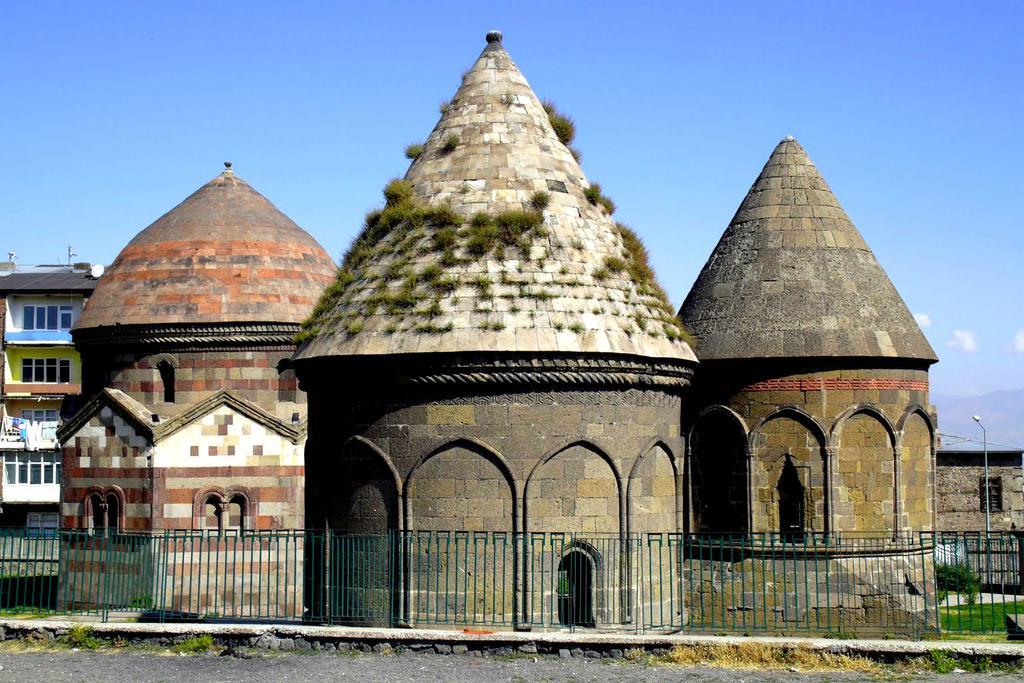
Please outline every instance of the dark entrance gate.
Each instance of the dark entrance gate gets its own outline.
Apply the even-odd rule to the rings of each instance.
[[[564,626],[572,626],[591,627],[595,625],[593,598],[594,569],[592,559],[580,549],[571,549],[561,560],[558,567],[558,615],[559,623]]]

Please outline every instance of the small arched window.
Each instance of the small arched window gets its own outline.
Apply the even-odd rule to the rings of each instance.
[[[111,492],[106,495],[106,527],[109,534],[115,534],[121,532],[121,509],[120,500],[116,493]]]
[[[175,369],[169,361],[162,360],[156,365],[161,379],[163,398],[163,402],[168,403],[175,403]]]
[[[203,506],[204,514],[204,529],[219,532],[222,528],[223,519],[224,515],[222,509],[222,501],[219,495],[214,494],[208,496],[205,501]]]
[[[88,528],[91,533],[103,535],[106,533],[106,504],[103,497],[98,493],[93,493],[88,496],[89,510]]]
[[[245,531],[246,499],[240,495],[234,495],[231,499],[228,505],[227,512],[228,519],[224,527],[241,531]]]

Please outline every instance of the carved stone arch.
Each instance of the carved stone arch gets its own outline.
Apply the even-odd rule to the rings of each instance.
[[[935,498],[936,448],[937,430],[931,414],[924,405],[915,402],[908,405],[903,411],[896,423],[897,434],[899,438],[896,461],[898,465],[896,486],[898,503],[896,530],[901,531],[921,531],[935,528],[935,518],[936,502]],[[921,496],[921,490],[927,491],[929,495]],[[915,415],[921,420],[914,420]]]
[[[719,403],[703,408],[696,416],[688,432],[683,492],[685,516],[684,521],[685,528],[695,531],[717,533],[741,533],[751,529],[751,464],[750,433],[746,420],[730,408]]]
[[[194,496],[192,516],[194,526],[205,514],[204,507],[208,499],[212,496],[216,496],[222,502],[226,500],[225,488],[218,486],[207,486],[198,490]]]
[[[114,485],[109,485],[105,487],[104,499],[108,501],[109,507],[109,497],[114,497],[117,503],[117,507],[115,525],[116,531],[122,531],[125,529],[126,515],[126,497],[124,491],[120,486]],[[108,508],[108,516],[111,514]],[[110,526],[108,517],[108,528]]]
[[[585,494],[580,490],[579,494],[586,497],[607,499],[614,493],[617,509],[614,522],[617,528],[617,533],[624,536],[626,532],[626,507],[624,478],[619,467],[608,451],[596,442],[585,439],[574,439],[548,451],[545,455],[541,457],[531,470],[525,483],[523,495],[523,531],[528,531],[533,522],[530,509],[530,494],[538,485],[537,480],[547,464],[562,454],[577,447],[594,456],[608,466],[611,476],[614,491],[590,491]],[[578,511],[569,516],[563,506],[560,514],[550,515],[554,517],[579,519]],[[564,482],[580,485],[575,478],[566,477]],[[604,521],[608,521],[610,513],[605,509]],[[538,519],[547,515],[536,515]],[[534,490],[534,496],[538,495]],[[544,495],[542,490],[540,496]]]
[[[507,488],[509,497],[508,523],[510,531],[517,532],[520,528],[520,485],[512,469],[501,453],[488,444],[478,439],[467,437],[458,437],[433,448],[422,456],[410,470],[404,482],[402,494],[405,528],[411,530],[417,526],[415,492],[417,476],[437,458],[464,451],[487,462],[500,476]],[[479,507],[484,504],[479,496],[486,495],[484,489],[489,486],[485,471],[481,471],[479,477],[465,475],[461,471],[450,477],[442,476],[441,480],[452,482],[464,489],[461,499],[469,507]],[[505,515],[482,515],[483,510],[477,510],[473,517],[491,517],[490,521],[482,519],[483,527],[494,527]],[[469,530],[503,531],[499,528],[468,529]],[[477,505],[469,505],[474,500],[482,501]],[[500,497],[492,500],[497,504],[501,501]],[[496,489],[493,494],[500,495]],[[467,463],[471,468],[474,463]]]
[[[829,450],[836,464],[837,476],[835,483],[837,497],[856,496],[860,499],[855,511],[847,504],[845,514],[837,514],[837,530],[895,533],[899,529],[902,505],[900,494],[900,438],[889,417],[876,405],[864,403],[850,406],[836,417],[829,435]],[[882,427],[885,442],[877,436],[877,429],[857,419],[860,415]],[[843,445],[843,435],[851,429],[855,430],[855,438]],[[857,462],[857,471],[848,470],[850,462]],[[841,506],[852,501],[840,501]]]
[[[397,469],[387,454],[376,444],[370,440],[360,435],[354,435],[345,441],[343,445],[343,449],[348,449],[355,445],[363,447],[367,449],[380,458],[383,463],[391,473],[393,477],[396,489],[400,494],[403,489],[403,481]]]
[[[151,367],[156,368],[161,363],[166,363],[176,370],[181,366],[179,360],[175,355],[168,353],[159,353],[149,357],[149,363]]]
[[[890,445],[895,449],[898,441],[897,430],[882,409],[872,404],[856,404],[843,411],[834,421],[828,436],[828,447],[838,447],[842,428],[847,421],[854,416],[860,414],[870,415],[883,425],[890,439]]]
[[[687,432],[687,442],[689,443],[697,426],[701,419],[710,414],[721,413],[733,419],[737,423],[745,438],[749,436],[750,430],[745,420],[739,413],[725,405],[718,404],[714,404],[703,409],[696,414]]]
[[[765,424],[773,420],[783,417],[787,417],[805,425],[819,441],[822,449],[828,447],[828,437],[825,430],[815,417],[798,406],[792,405],[778,407],[767,415],[758,420],[748,434],[748,447],[752,449],[757,446],[756,440]]]
[[[548,451],[534,466],[529,473],[524,489],[524,497],[528,492],[530,482],[541,467],[561,453],[574,447],[581,447],[593,453],[608,463],[614,475],[620,496],[623,494],[622,485],[623,476],[618,466],[607,450],[596,441],[587,439],[576,439]]]
[[[340,487],[332,487],[321,482],[317,484],[320,488],[314,490],[321,493],[326,525],[335,530],[377,534],[402,529],[402,479],[396,467],[385,451],[372,441],[359,435],[355,435],[342,442],[340,457],[323,454],[336,470],[325,473],[329,480],[340,482]],[[307,482],[307,495],[311,484]]]
[[[512,469],[500,452],[481,440],[470,437],[458,437],[439,446],[426,453],[414,466],[405,480],[406,487],[416,471],[426,462],[437,455],[453,448],[462,448],[476,453],[492,461],[507,479],[514,498],[518,498],[520,493],[520,485]]]
[[[625,519],[625,531],[628,535],[635,533],[658,533],[675,532],[680,529],[681,493],[679,464],[673,450],[662,438],[654,438],[641,450],[630,469],[626,484]],[[664,454],[669,465],[669,472],[658,472],[658,456],[660,452]],[[671,488],[667,487],[670,476]]]
[[[784,503],[778,485],[784,474],[778,463],[796,463],[803,484],[805,521],[805,530],[829,533],[833,530],[833,497],[832,472],[834,465],[828,445],[828,435],[816,418],[798,405],[779,406],[756,422],[748,435],[747,444],[751,474],[748,499],[750,508],[748,529],[752,531],[781,531]],[[804,432],[785,437],[788,428],[775,422],[795,422]],[[774,445],[769,445],[767,433],[777,431],[784,437]]]
[[[932,450],[935,448],[934,442],[937,430],[932,417],[925,406],[917,402],[913,402],[906,407],[898,419],[895,426],[896,433],[902,438],[907,421],[912,415],[917,414],[921,416],[929,430],[932,440]]]
[[[244,486],[229,486],[225,490],[223,498],[224,504],[229,505],[236,499],[240,498],[243,504],[242,509],[242,521],[239,526],[245,530],[250,530],[255,528],[255,510],[258,503],[256,497],[256,493],[249,488]]]

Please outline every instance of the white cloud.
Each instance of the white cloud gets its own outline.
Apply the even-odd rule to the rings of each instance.
[[[931,319],[929,315],[924,313],[917,313],[913,315],[917,322],[922,328],[926,328],[930,327],[932,323]]]
[[[1024,353],[1024,329],[1018,329],[1015,335],[1011,348],[1012,351],[1016,353]]]
[[[978,345],[975,332],[968,330],[960,330],[958,329],[953,331],[953,338],[947,342],[947,346],[952,349],[958,350],[967,353],[972,353],[978,351]]]

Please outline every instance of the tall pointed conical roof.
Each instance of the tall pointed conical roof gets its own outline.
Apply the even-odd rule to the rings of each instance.
[[[304,320],[337,271],[330,257],[314,239],[230,169],[229,162],[226,169],[134,237],[105,272],[74,326],[75,332],[128,326],[197,325],[249,323],[297,324]]]
[[[501,44],[501,34],[491,31],[485,49],[469,71],[404,178],[389,185],[384,214],[372,214],[346,259],[340,279],[326,293],[306,327],[305,341],[295,358],[426,352],[514,351],[521,352],[601,352],[695,360],[645,261],[644,249],[629,230],[617,225],[600,202],[583,194],[590,186],[569,148],[557,138],[544,107]]]
[[[680,311],[681,319],[697,340],[701,360],[821,357],[865,357],[898,358],[935,362],[936,356],[898,292],[798,141],[788,137],[778,144],[703,268]]]

